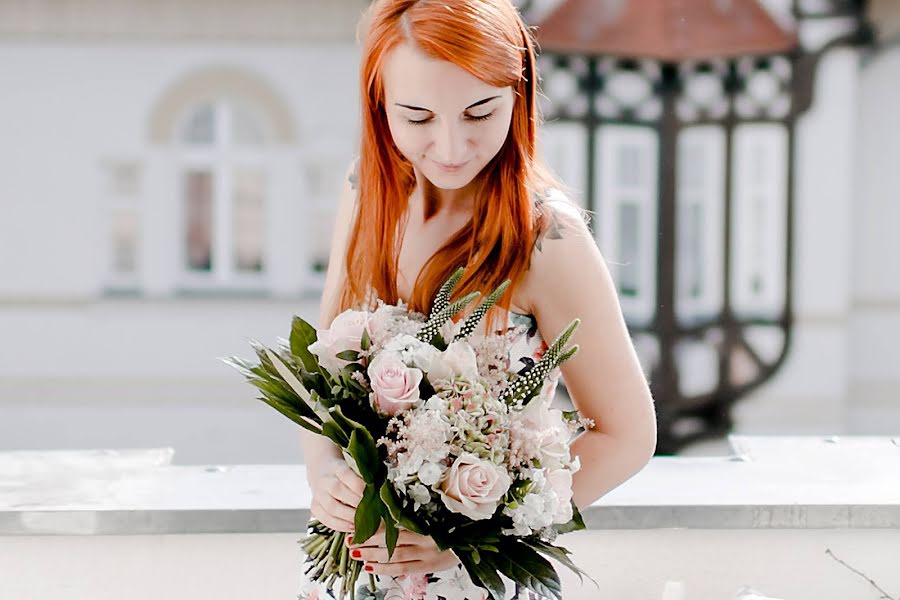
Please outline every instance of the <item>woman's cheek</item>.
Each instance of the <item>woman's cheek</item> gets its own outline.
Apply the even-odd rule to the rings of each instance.
[[[399,121],[397,117],[389,114],[387,118],[389,130],[394,144],[403,156],[408,160],[410,159],[410,146],[409,135],[407,132],[408,125]]]

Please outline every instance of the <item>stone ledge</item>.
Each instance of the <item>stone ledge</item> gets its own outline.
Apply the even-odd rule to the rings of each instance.
[[[589,530],[678,528],[693,529],[757,529],[900,528],[900,438],[865,436],[756,436],[734,435],[728,437],[735,455],[707,457],[655,457],[645,469],[583,511]],[[145,451],[15,452],[0,454],[0,535],[146,535],[216,533],[301,533],[309,516],[310,495],[303,465],[170,466],[171,451],[154,449]]]

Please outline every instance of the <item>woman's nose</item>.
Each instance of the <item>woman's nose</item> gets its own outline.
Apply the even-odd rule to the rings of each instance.
[[[437,133],[434,141],[435,149],[435,160],[447,165],[455,165],[466,161],[466,140],[465,133],[459,126],[451,124],[446,124],[437,128]]]

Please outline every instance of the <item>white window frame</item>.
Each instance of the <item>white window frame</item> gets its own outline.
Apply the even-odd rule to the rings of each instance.
[[[725,132],[720,125],[704,125],[682,129],[677,142],[676,187],[676,296],[675,300],[676,314],[681,323],[690,323],[700,318],[713,316],[722,310],[724,295],[724,250],[725,162]],[[693,258],[691,248],[698,248],[702,262],[700,293],[695,296],[689,288]],[[699,232],[692,231],[692,225],[688,220],[692,210],[701,210],[703,224]],[[699,176],[699,181],[689,181],[688,169],[694,170]],[[701,164],[687,164],[697,156],[691,149],[699,150]],[[699,244],[693,237],[699,234]]]
[[[264,232],[262,267],[259,273],[243,273],[235,270],[233,257],[234,241],[232,227],[234,196],[233,175],[238,169],[249,168],[263,172],[264,190],[263,210],[267,213],[272,210],[272,174],[268,164],[265,144],[238,146],[233,143],[231,121],[232,102],[226,97],[211,101],[214,113],[214,141],[212,145],[191,144],[185,141],[183,135],[187,121],[202,104],[195,105],[183,114],[176,130],[176,186],[178,203],[177,220],[179,249],[177,253],[179,286],[182,291],[246,290],[261,291],[268,288],[269,244],[269,232]],[[209,272],[198,272],[187,268],[186,247],[185,243],[186,217],[184,190],[184,179],[187,171],[209,171],[212,175],[213,196],[212,201],[211,257],[212,267]]]
[[[736,126],[733,138],[732,173],[732,208],[731,233],[733,242],[731,290],[733,307],[736,313],[746,316],[778,316],[783,309],[785,300],[786,239],[788,154],[788,132],[781,124],[755,123]],[[754,290],[754,278],[758,274],[762,289]]]
[[[621,307],[626,317],[635,324],[645,324],[654,317],[656,300],[658,216],[659,140],[655,130],[646,126],[600,125],[595,133],[598,144],[594,167],[597,179],[595,204],[598,208],[599,226],[593,230],[618,290],[621,281],[622,271],[625,267],[638,269],[638,293],[632,297],[619,293]],[[626,203],[636,206],[639,212],[639,238],[635,265],[622,265],[624,258],[617,255],[620,245],[619,218],[619,209]],[[641,180],[634,186],[617,181],[618,163],[622,149],[629,146],[637,149],[641,156]]]
[[[539,130],[539,150],[549,166],[560,179],[575,190],[586,190],[586,168],[587,130],[579,123],[554,122],[544,124]],[[585,209],[585,199],[583,194],[576,194],[571,199]]]
[[[103,255],[105,259],[105,287],[108,292],[135,292],[139,290],[142,264],[142,234],[141,195],[142,161],[136,156],[128,157],[121,156],[103,162],[101,174],[102,180],[102,196],[105,209],[104,231],[105,249]],[[113,236],[114,214],[120,211],[133,213],[136,219],[135,260],[135,267],[132,272],[124,273],[115,268],[115,248]],[[114,181],[117,169],[126,166],[133,167],[136,171],[135,189],[130,193],[124,193],[116,188]]]

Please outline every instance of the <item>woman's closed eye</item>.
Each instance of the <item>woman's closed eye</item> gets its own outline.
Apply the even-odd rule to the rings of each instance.
[[[494,112],[493,111],[483,115],[476,116],[474,115],[466,115],[468,120],[477,122],[486,120],[493,116]],[[425,124],[431,121],[432,119],[430,116],[429,118],[418,120],[408,119],[407,117],[406,121],[411,124],[418,125]]]

